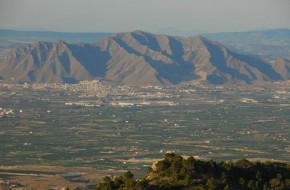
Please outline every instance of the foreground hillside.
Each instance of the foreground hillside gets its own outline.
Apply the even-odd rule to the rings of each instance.
[[[186,38],[174,37],[163,35],[156,35],[140,31],[136,31],[128,33],[119,33],[107,38],[92,44],[68,44],[62,41],[50,42],[39,42],[27,45],[26,47],[14,49],[0,64],[0,79],[8,82],[17,83],[21,82],[72,83],[99,78],[124,84],[135,85],[152,85],[177,84],[190,81],[198,80],[213,84],[238,83],[252,83],[257,82],[289,80],[290,65],[289,60],[283,60],[278,62],[272,63],[254,56],[244,55],[232,52],[219,43],[201,37],[191,38]]]
[[[131,172],[127,172],[122,176],[112,178],[108,176],[103,178],[103,181],[97,185],[97,190],[118,189],[138,189],[143,190],[148,189],[161,190],[175,189],[177,190],[188,189],[205,190],[203,189],[216,190],[228,190],[232,189],[239,190],[273,190],[277,189],[282,190],[290,189],[290,164],[268,162],[264,163],[256,162],[251,162],[245,159],[240,160],[236,162],[222,162],[218,163],[213,161],[206,161],[196,160],[192,157],[186,158],[170,153],[165,155],[164,159],[155,163],[144,178],[138,180],[134,180],[134,176]]]

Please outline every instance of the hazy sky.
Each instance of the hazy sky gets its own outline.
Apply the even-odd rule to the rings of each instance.
[[[25,30],[40,30],[82,32],[116,32],[138,30],[143,30],[153,32],[157,32],[167,28],[174,28],[184,31],[203,31],[207,32],[230,31],[242,31],[259,29],[278,28],[290,28],[290,0],[0,0],[0,28],[5,28]]]

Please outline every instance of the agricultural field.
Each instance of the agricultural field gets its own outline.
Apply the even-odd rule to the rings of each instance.
[[[286,83],[271,85],[229,86],[225,87],[207,86],[197,84],[162,87],[138,87],[116,86],[99,82],[92,84],[88,83],[73,85],[32,85],[26,84],[20,85],[0,84],[0,152],[0,179],[8,179],[16,173],[43,176],[61,176],[66,180],[63,175],[73,172],[91,174],[87,179],[77,183],[86,184],[90,182],[89,178],[110,174],[114,175],[129,170],[139,175],[143,175],[152,162],[161,158],[165,153],[172,152],[185,156],[194,156],[200,159],[212,159],[216,161],[234,160],[244,158],[251,160],[273,160],[289,162],[290,143],[290,85]]]

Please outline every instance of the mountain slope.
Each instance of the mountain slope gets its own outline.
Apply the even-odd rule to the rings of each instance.
[[[290,79],[290,59],[280,59],[276,61],[275,61],[273,65],[273,69],[274,68],[276,72],[280,73],[280,74],[283,78],[284,79]]]
[[[19,48],[14,50],[8,57],[0,66],[0,74],[4,79],[9,78],[13,81],[18,82],[22,81],[35,82],[66,82],[78,80],[92,79],[92,78],[88,71],[72,54],[67,44],[61,41],[58,41],[53,43],[47,42],[39,42],[30,44],[24,48]]]
[[[269,81],[285,80],[289,79],[289,72],[272,66],[269,62],[256,57],[238,54],[230,51],[220,44],[201,37],[191,38],[186,38],[174,37],[163,35],[155,35],[150,33],[139,31],[124,33],[119,33],[107,38],[92,44],[68,44],[62,41],[50,42],[39,42],[31,44],[23,48],[18,48],[12,51],[10,55],[0,64],[0,76],[4,81],[17,82],[76,82],[82,80],[90,80],[96,78],[103,78],[107,80],[133,85],[148,85],[177,84],[185,81],[202,80],[214,84],[220,84],[237,82],[246,83]]]

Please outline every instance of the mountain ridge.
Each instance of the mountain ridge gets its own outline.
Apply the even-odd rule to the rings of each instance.
[[[231,32],[209,33],[200,34],[209,39],[218,41],[223,44],[230,49],[234,51],[240,52],[246,54],[255,54],[273,60],[281,58],[281,57],[290,58],[290,29],[284,28],[278,29],[258,30],[243,32]]]
[[[154,34],[138,30],[131,32],[118,33],[106,38],[91,44],[85,43],[69,44],[63,41],[47,42],[38,42],[30,44],[24,47],[14,49],[5,59],[0,65],[0,76],[4,82],[77,82],[83,80],[92,80],[96,78],[132,85],[160,85],[177,84],[197,80],[213,84],[240,83],[252,83],[256,82],[289,80],[289,71],[282,68],[290,68],[287,59],[280,61],[282,66],[273,66],[275,64],[254,56],[239,54],[231,51],[218,42],[207,39],[203,37],[176,37],[159,34]]]

